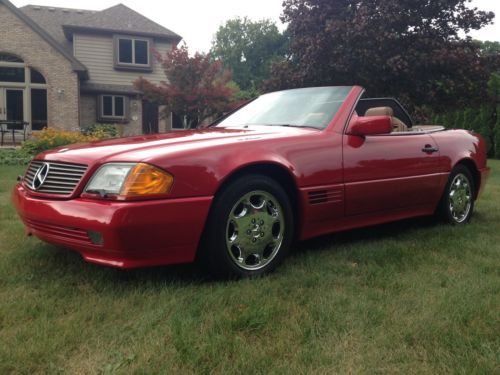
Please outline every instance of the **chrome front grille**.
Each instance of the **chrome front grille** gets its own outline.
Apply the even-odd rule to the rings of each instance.
[[[87,166],[82,164],[78,164],[55,162],[47,162],[35,160],[31,162],[31,163],[24,177],[24,183],[26,187],[36,192],[59,195],[71,195],[83,176],[87,169]],[[33,181],[37,172],[45,163],[49,165],[49,170],[42,184],[37,189],[33,189]]]

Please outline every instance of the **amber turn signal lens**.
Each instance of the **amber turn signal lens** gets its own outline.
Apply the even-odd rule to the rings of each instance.
[[[122,196],[141,196],[148,195],[165,194],[169,192],[174,180],[173,176],[166,172],[158,168],[148,164],[143,163],[139,163],[130,171],[122,187],[120,194]]]

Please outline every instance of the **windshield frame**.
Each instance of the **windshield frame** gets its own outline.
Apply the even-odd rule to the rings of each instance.
[[[236,129],[237,128],[247,128],[251,126],[277,127],[279,126],[301,128],[307,128],[322,131],[329,129],[335,121],[339,114],[348,101],[353,90],[357,86],[320,86],[316,87],[308,87],[285,90],[281,90],[263,94],[241,105],[230,112],[220,117],[210,124],[209,127],[220,127]],[[324,114],[328,120],[321,126],[315,126],[307,123],[301,124],[292,124],[284,122],[280,123],[246,123],[224,124],[224,122],[239,111],[243,110],[256,101],[261,98],[270,95],[289,92],[304,91],[311,91],[316,89],[318,90],[318,95],[320,95],[322,91],[327,91],[327,89],[343,89],[346,91],[336,93],[332,91],[330,95],[343,95],[342,99],[336,99],[330,98],[330,101],[324,102],[317,104],[334,103],[334,102],[339,103],[337,108],[332,110],[332,114]]]

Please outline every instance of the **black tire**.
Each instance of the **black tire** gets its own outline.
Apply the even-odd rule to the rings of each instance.
[[[252,174],[243,176],[232,182],[221,190],[215,198],[207,221],[200,245],[198,257],[201,266],[216,278],[235,278],[260,276],[271,272],[281,263],[288,253],[292,242],[294,231],[293,211],[288,196],[285,191],[275,180],[263,175]],[[245,254],[258,247],[263,248],[262,252],[255,250],[255,254]]]
[[[438,212],[439,216],[445,221],[453,225],[462,225],[468,223],[473,213],[474,206],[475,190],[474,180],[470,171],[466,166],[458,164],[451,172],[449,176],[448,181],[439,205]],[[457,182],[463,185],[466,180],[468,186],[468,190],[460,191],[460,197],[465,194],[465,198],[463,200],[463,207],[461,201],[455,203],[452,197],[453,195],[453,191],[456,191]],[[453,208],[454,203],[459,208],[456,212]]]

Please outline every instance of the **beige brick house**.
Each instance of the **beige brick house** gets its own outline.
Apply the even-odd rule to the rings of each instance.
[[[117,123],[125,135],[168,131],[182,126],[163,115],[162,108],[143,99],[140,92],[134,88],[133,81],[142,76],[155,83],[165,80],[161,67],[150,52],[154,49],[163,54],[181,40],[180,36],[121,4],[101,11],[82,10],[31,5],[18,8],[7,0],[0,0],[0,121],[24,121],[29,131],[37,131],[46,126],[70,130],[84,128],[96,123]]]

